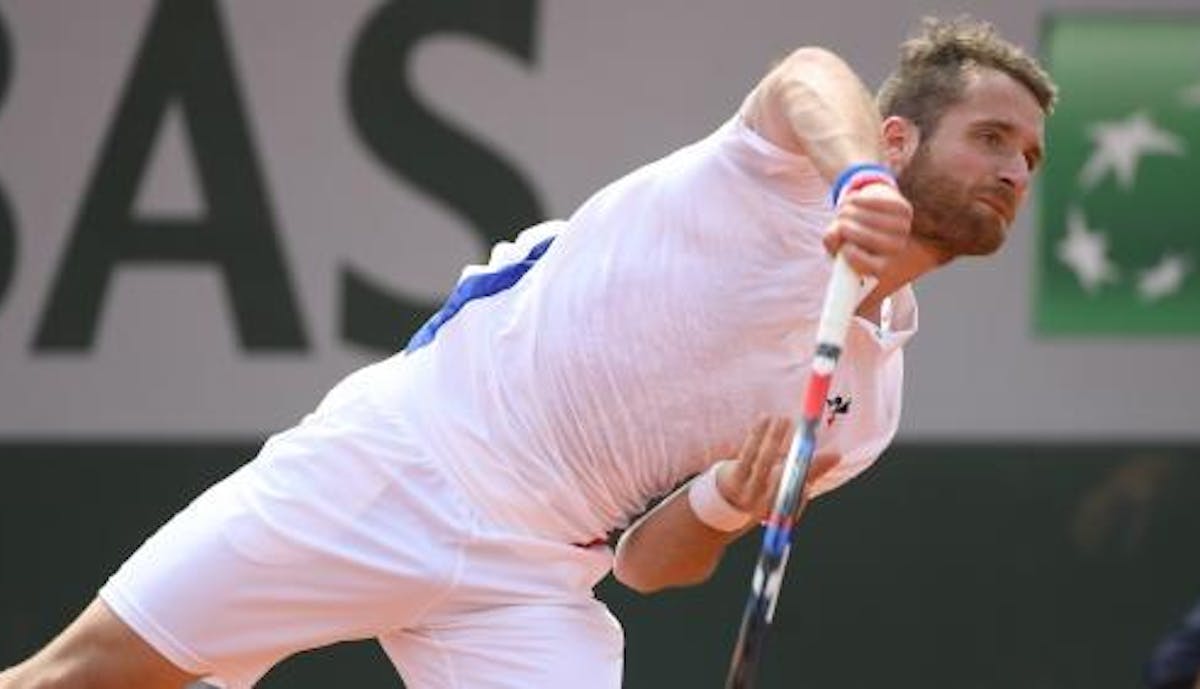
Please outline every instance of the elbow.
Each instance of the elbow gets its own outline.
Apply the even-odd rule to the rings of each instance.
[[[666,587],[661,582],[656,580],[645,567],[640,567],[628,557],[623,548],[619,544],[612,570],[614,578],[624,586],[640,594],[647,595],[655,593]]]
[[[656,593],[665,587],[649,578],[639,576],[636,570],[632,572],[627,568],[614,567],[613,573],[616,580],[626,587],[642,595],[648,595]]]
[[[715,570],[715,566],[689,568],[687,571],[679,570],[665,572],[658,568],[637,565],[619,557],[614,563],[613,572],[614,578],[624,586],[642,595],[654,594],[670,588],[694,586],[704,583],[710,578]]]
[[[790,66],[809,69],[849,69],[844,60],[835,53],[823,47],[817,46],[802,46],[792,51],[783,61]]]
[[[823,103],[828,98],[831,84],[851,82],[857,79],[854,72],[837,54],[820,47],[802,47],[795,50],[782,60],[768,81],[772,98],[782,103]]]

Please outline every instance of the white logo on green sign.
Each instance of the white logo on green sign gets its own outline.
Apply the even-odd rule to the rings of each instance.
[[[1060,87],[1060,104],[1047,125],[1048,161],[1042,177],[1036,318],[1038,331],[1049,334],[1200,334],[1200,21],[1200,17],[1069,16],[1054,17],[1048,24],[1045,45],[1047,65]]]

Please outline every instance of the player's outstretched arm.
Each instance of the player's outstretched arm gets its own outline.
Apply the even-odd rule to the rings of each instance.
[[[614,574],[619,581],[639,592],[648,593],[670,587],[693,585],[706,581],[718,564],[726,547],[768,515],[774,499],[785,455],[792,437],[793,423],[787,418],[764,418],[757,423],[744,442],[736,459],[721,462],[677,490],[628,529],[622,536],[617,546]]]

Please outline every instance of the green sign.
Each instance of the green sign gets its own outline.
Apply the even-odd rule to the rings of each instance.
[[[1054,16],[1047,24],[1043,45],[1047,66],[1060,86],[1060,104],[1047,124],[1048,160],[1040,182],[1040,227],[1035,316],[1038,332],[1057,335],[1088,334],[1169,335],[1200,334],[1200,15],[1102,15]]]

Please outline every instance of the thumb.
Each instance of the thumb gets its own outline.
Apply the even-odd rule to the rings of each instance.
[[[826,250],[830,256],[836,256],[841,247],[845,242],[843,237],[836,224],[830,226],[826,231],[822,237],[822,242]]]

